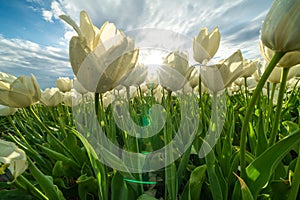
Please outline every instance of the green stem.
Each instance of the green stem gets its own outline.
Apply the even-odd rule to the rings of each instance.
[[[165,188],[166,186],[165,199],[167,200],[171,200],[176,199],[177,193],[177,189],[176,168],[175,163],[171,163],[170,165],[165,167]],[[168,91],[167,99],[166,101],[166,105],[167,117],[166,126],[164,130],[164,135],[165,145],[167,145],[171,142],[172,138],[172,120],[171,122],[172,114],[172,100],[171,91]],[[167,163],[171,160],[173,160],[173,152],[170,152],[166,151],[165,154],[166,161]]]
[[[275,143],[278,130],[279,123],[281,114],[281,112],[283,101],[285,90],[289,68],[283,68],[283,72],[282,74],[280,88],[278,96],[276,109],[275,118],[273,121],[271,135],[270,133],[269,146],[271,146]]]
[[[294,173],[292,180],[291,188],[289,192],[288,199],[289,200],[293,200],[297,198],[298,190],[299,192],[300,178],[300,155],[299,157],[300,153],[300,145],[298,145],[298,156],[295,168]]]
[[[244,88],[245,92],[246,104],[248,104],[248,94],[247,81],[247,77],[245,77],[244,80]]]
[[[207,169],[208,178],[210,183],[212,194],[214,200],[219,200],[223,199],[223,197],[221,185],[218,177],[216,173],[216,159],[214,151],[214,147],[211,147],[211,151],[209,152],[205,158]],[[215,144],[215,139],[216,141],[218,139],[214,137],[219,134],[218,123],[218,118],[217,97],[217,93],[215,92],[213,93],[212,102],[212,113],[211,120],[212,118],[212,123],[209,128],[212,129],[210,134],[211,134],[207,144],[204,144],[206,141],[203,142],[203,145],[208,145]],[[221,154],[221,141],[219,138],[218,140],[215,147],[217,153],[220,158],[218,159],[220,160],[222,155]]]
[[[244,120],[242,127],[240,138],[240,160],[241,174],[241,178],[245,179],[246,177],[246,138],[248,127],[249,122],[251,117],[253,113],[254,108],[261,91],[267,79],[279,61],[285,54],[286,53],[280,52],[276,52],[273,57],[262,76],[253,94],[249,104],[247,108]]]
[[[100,94],[99,93],[95,93],[95,109],[97,118],[100,123],[99,109],[100,111],[99,106],[99,100]]]

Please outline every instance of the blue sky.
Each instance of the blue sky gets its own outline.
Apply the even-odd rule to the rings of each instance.
[[[76,35],[73,30],[57,17],[61,14],[65,14],[70,16],[79,24],[79,11],[86,10],[89,14],[94,24],[99,27],[107,20],[116,24],[117,28],[127,31],[144,28],[152,28],[170,30],[184,35],[192,40],[198,33],[201,27],[206,27],[210,30],[218,25],[221,33],[221,43],[215,59],[224,59],[238,49],[242,50],[244,58],[253,59],[260,56],[258,47],[259,35],[261,24],[267,12],[271,5],[272,0],[187,0],[147,0],[53,0],[0,0],[0,71],[12,74],[16,76],[34,74],[37,78],[42,88],[51,87],[55,86],[55,80],[60,76],[74,77],[69,63],[68,50],[68,42],[72,35]]]

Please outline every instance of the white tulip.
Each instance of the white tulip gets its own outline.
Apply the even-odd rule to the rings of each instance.
[[[0,155],[0,163],[5,164],[9,164],[8,168],[12,174],[14,178],[16,178],[20,175],[26,170],[28,165],[26,160],[26,156],[25,152],[17,147],[14,143],[5,141],[0,139],[0,150],[1,148]]]
[[[202,28],[199,33],[197,37],[194,37],[193,45],[194,59],[199,63],[205,63],[209,61],[216,53],[219,47],[221,35],[218,29],[218,27],[215,27],[209,34],[207,28]]]
[[[283,52],[300,51],[300,25],[299,27],[300,21],[300,5],[299,0],[274,0],[272,6],[269,11],[263,23],[261,31],[261,39],[263,44],[272,50],[278,52]]]
[[[71,90],[73,85],[73,81],[71,80],[67,77],[59,77],[56,81],[56,87],[62,92],[67,92]]]
[[[13,108],[8,106],[2,105],[0,105],[0,116],[6,116],[13,115],[17,110],[17,108]]]
[[[63,95],[58,88],[47,88],[42,92],[40,101],[45,105],[48,106],[56,106],[62,102],[63,96]]]

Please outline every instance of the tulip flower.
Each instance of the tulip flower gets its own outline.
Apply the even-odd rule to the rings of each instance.
[[[142,64],[138,64],[134,69],[130,71],[120,80],[120,84],[127,87],[132,86],[138,86],[144,82],[145,81],[148,74],[148,70],[146,66]]]
[[[13,115],[17,110],[16,108],[8,107],[9,106],[0,105],[0,116],[6,116]]]
[[[84,94],[88,93],[88,89],[87,91],[77,79],[76,76],[73,81],[74,88],[78,93],[83,94]]]
[[[56,81],[56,87],[62,92],[67,92],[71,90],[73,85],[73,81],[71,80],[67,77],[59,77]]]
[[[289,68],[294,66],[298,64],[300,64],[300,51],[294,51],[290,52],[287,52],[280,60],[278,64],[279,67]],[[275,53],[276,52],[272,50],[266,46],[261,42],[260,43],[260,50],[261,54],[268,63],[270,62]]]
[[[169,90],[174,91],[181,89],[182,89],[189,79],[191,73],[193,69],[193,68],[189,66],[188,59],[188,55],[183,52],[175,51],[166,56],[163,61],[163,65],[157,69],[159,81],[161,85]]]
[[[49,106],[56,106],[62,102],[63,96],[63,95],[58,88],[46,88],[41,94],[41,98],[40,100],[44,105]]]
[[[63,93],[63,100],[62,100],[65,105],[69,107],[71,107],[79,105],[82,101],[82,95],[74,90],[69,91],[71,92],[67,92]]]
[[[194,59],[199,63],[208,62],[216,53],[219,47],[221,35],[218,29],[218,27],[215,27],[209,34],[207,28],[202,28],[199,33],[197,37],[194,37],[193,45]]]
[[[26,156],[25,152],[17,147],[14,143],[5,141],[0,139],[0,150],[1,148],[0,155],[0,165],[3,164],[8,164],[8,168],[13,176],[15,178],[16,178],[20,175],[27,169],[27,165]]]
[[[10,78],[0,80],[0,104],[12,107],[18,108],[27,107],[31,105],[40,100],[41,94],[40,88],[33,74],[31,77],[21,76],[17,78],[13,78],[11,75]]]
[[[262,43],[270,49],[277,52],[283,52],[300,51],[300,25],[299,27],[300,19],[300,11],[299,13],[300,7],[299,0],[274,0],[274,1],[263,23],[261,31],[261,39]]]
[[[1,72],[0,73],[0,81],[3,82],[7,83],[11,83],[18,78],[15,77],[15,76]]]
[[[199,85],[199,73],[197,69],[193,67],[193,69],[190,76],[189,81],[189,83],[191,87],[191,88],[195,89],[194,88]]]
[[[249,77],[261,66],[260,59],[252,60],[253,61],[244,59],[243,64],[243,74],[240,76],[245,78]]]
[[[243,74],[243,58],[240,50],[238,50],[229,57],[226,59],[221,61],[217,64],[208,66],[205,66],[200,68],[201,80],[202,80],[204,85],[212,92],[217,92],[222,90],[227,87],[238,78]]]
[[[281,68],[277,67],[272,71],[272,72],[268,78],[268,81],[272,83],[279,83],[281,82],[282,70]],[[296,66],[295,66],[290,69],[287,77],[287,80],[289,80],[296,76],[297,74],[298,72],[299,74],[300,69],[300,65]]]
[[[86,12],[82,11],[80,14],[80,27],[71,19],[65,15],[59,16],[65,21],[73,27],[78,34],[78,36],[74,36],[70,41],[69,48],[69,53],[71,65],[74,73],[82,85],[89,91],[99,93],[103,93],[112,89],[118,85],[123,76],[133,69],[137,61],[139,52],[138,49],[134,49],[134,41],[130,38],[126,37],[122,31],[117,29],[113,23],[105,22],[100,29],[99,29],[93,25],[90,18]]]

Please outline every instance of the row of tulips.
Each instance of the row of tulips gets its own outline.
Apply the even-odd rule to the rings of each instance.
[[[80,26],[67,16],[60,16],[63,20],[72,26],[79,36],[72,37],[69,47],[70,62],[76,79],[72,80],[65,78],[56,79],[56,88],[41,90],[34,76],[28,77],[23,76],[17,77],[0,72],[0,106],[1,115],[13,115],[17,108],[21,108],[19,117],[24,119],[31,114],[34,120],[30,122],[35,128],[38,123],[40,132],[33,130],[34,136],[29,136],[27,132],[30,128],[8,116],[9,121],[21,139],[16,139],[14,135],[9,135],[34,157],[40,167],[44,165],[35,149],[33,149],[27,140],[50,142],[44,146],[38,144],[38,148],[55,161],[55,170],[62,166],[62,162],[71,169],[76,169],[77,182],[80,186],[81,196],[85,198],[89,190],[82,183],[88,183],[86,175],[81,173],[87,171],[91,174],[91,170],[81,166],[87,156],[74,143],[73,137],[65,132],[70,132],[80,138],[88,154],[95,176],[89,184],[97,185],[96,193],[100,199],[108,199],[108,178],[112,185],[118,185],[126,195],[127,200],[132,195],[141,199],[154,199],[152,194],[143,194],[144,188],[126,185],[119,181],[120,177],[127,176],[140,180],[142,175],[121,174],[102,165],[93,155],[85,142],[73,129],[70,119],[62,117],[63,113],[57,113],[49,108],[49,116],[59,116],[52,119],[59,124],[54,125],[46,120],[44,124],[41,118],[45,119],[45,113],[37,114],[33,107],[39,108],[37,103],[63,110],[61,104],[71,107],[78,104],[91,92],[96,94],[91,96],[95,102],[96,110],[101,126],[105,127],[107,136],[117,135],[114,123],[111,118],[109,105],[117,95],[131,100],[132,108],[137,109],[144,106],[143,102],[154,104],[151,98],[166,107],[169,119],[163,132],[163,143],[167,144],[172,136],[171,130],[178,126],[178,119],[176,94],[182,91],[199,95],[202,126],[207,126],[205,102],[209,105],[216,101],[218,94],[225,90],[230,95],[234,95],[228,109],[233,112],[221,113],[231,119],[224,128],[231,135],[223,135],[213,149],[204,160],[197,160],[202,166],[196,166],[193,160],[188,160],[192,155],[192,148],[181,157],[180,162],[166,167],[163,176],[158,171],[159,177],[164,177],[165,185],[164,198],[173,200],[177,198],[190,199],[200,197],[200,192],[196,192],[194,182],[201,182],[203,191],[207,191],[206,186],[212,192],[207,195],[214,199],[224,199],[238,197],[245,199],[256,199],[273,175],[282,165],[281,161],[298,142],[299,128],[299,115],[289,116],[288,127],[289,133],[277,136],[281,127],[283,100],[291,97],[298,105],[300,66],[300,45],[298,37],[300,33],[297,24],[300,19],[297,0],[287,1],[275,0],[262,26],[260,48],[265,61],[244,59],[239,49],[227,58],[214,64],[209,64],[219,48],[221,35],[217,27],[210,32],[204,27],[193,40],[193,57],[200,67],[190,66],[188,53],[176,49],[166,56],[157,71],[157,80],[149,78],[146,65],[138,63],[139,49],[135,47],[134,40],[127,36],[112,23],[106,21],[99,29],[94,25],[86,12],[80,12]],[[0,154],[0,174],[10,174],[10,182],[20,176],[25,190],[30,191],[36,198],[47,199],[41,192],[42,190],[53,199],[63,199],[61,191],[56,189],[51,181],[43,176],[30,159],[28,164],[25,153],[12,143],[0,140],[0,147],[5,150]],[[299,190],[300,159],[296,159],[287,167],[295,173],[290,183],[289,199],[295,199]],[[33,186],[21,175],[26,169],[28,165],[40,188]],[[193,167],[189,181],[184,186],[183,193],[179,194],[183,179],[184,169],[188,169],[190,162]],[[123,145],[134,151],[139,151],[139,142],[126,136]],[[199,144],[203,142],[201,129],[193,145],[193,150],[199,150]],[[257,102],[268,105],[266,111],[266,119],[261,119],[263,107],[255,106]],[[243,107],[247,112],[240,114],[237,120],[233,111],[237,107]],[[66,146],[85,156],[78,158]],[[240,141],[238,151],[233,144],[234,138]],[[236,98],[247,104],[238,103],[232,107]],[[217,117],[217,110],[213,110],[211,118]],[[263,167],[264,159],[270,162],[269,166]],[[238,181],[232,181],[233,173],[237,176]],[[266,103],[261,94],[266,94],[268,99]],[[208,94],[212,94],[212,101],[207,101]],[[286,91],[287,80],[291,91]],[[236,129],[235,121],[242,125]],[[273,100],[277,107],[273,112]],[[21,134],[20,129],[24,130],[26,137]],[[45,132],[48,140],[42,140]],[[56,175],[62,175],[61,171],[55,171]],[[101,99],[101,108],[99,108],[99,95]],[[56,183],[64,188],[63,182]],[[228,163],[224,157],[234,163]],[[111,194],[117,199],[119,195]],[[72,173],[67,168],[65,172]],[[61,131],[56,138],[57,131]],[[205,185],[205,178],[209,184]],[[230,195],[227,191],[234,191]],[[115,187],[110,190],[117,191]],[[137,194],[132,194],[133,189]],[[58,138],[63,138],[61,142]]]

